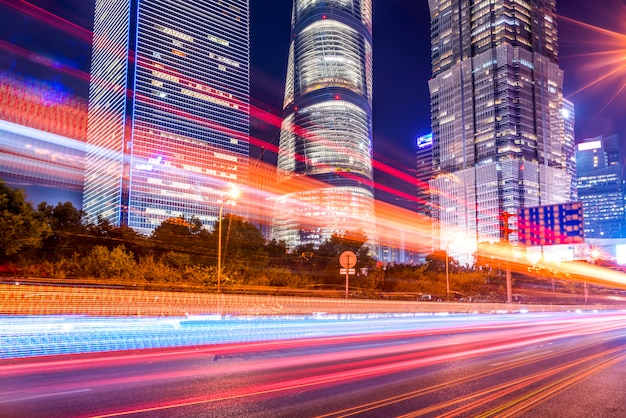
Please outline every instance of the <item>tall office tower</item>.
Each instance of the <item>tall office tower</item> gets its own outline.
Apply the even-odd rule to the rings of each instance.
[[[231,183],[247,183],[249,112],[249,5],[247,0],[200,0],[192,2],[177,0],[96,0],[89,108],[84,199],[83,208],[93,220],[99,216],[117,225],[126,225],[142,233],[148,233],[169,217],[194,216],[207,226],[216,220]]]
[[[626,238],[626,217],[625,206],[626,188],[624,174],[624,164],[621,157],[619,138],[616,134],[608,137],[598,137],[586,139],[578,144],[576,156],[578,180],[578,195],[583,204],[585,238]]]
[[[429,82],[433,139],[433,161],[434,177],[430,184],[432,190],[435,246],[449,251],[463,262],[473,261],[471,256],[479,242],[496,242],[505,238],[504,213],[515,214],[518,208],[565,202],[569,200],[571,178],[566,169],[562,91],[563,73],[558,64],[555,0],[510,1],[506,0],[428,0],[431,16],[431,41],[432,77]],[[510,217],[510,227],[514,228],[514,217]],[[514,242],[517,238],[514,233],[510,238]]]
[[[576,169],[576,152],[575,127],[575,108],[572,102],[564,98],[563,100],[562,115],[564,123],[563,150],[565,161],[565,168],[571,179],[570,184],[570,195],[569,200],[573,202],[578,201],[578,185]]]
[[[285,241],[289,248],[309,244],[318,246],[335,233],[360,230],[365,233],[372,247],[376,237],[372,177],[372,53],[371,0],[293,0],[292,39],[290,46],[278,161],[279,180],[287,192],[276,200],[273,229],[274,238]],[[295,191],[289,188],[291,183],[306,178],[308,185]]]
[[[416,176],[418,184],[417,197],[417,212],[426,216],[431,217],[431,204],[430,189],[428,183],[431,179],[433,175],[432,152],[432,133],[431,133],[418,137],[416,143],[417,148],[416,159]]]

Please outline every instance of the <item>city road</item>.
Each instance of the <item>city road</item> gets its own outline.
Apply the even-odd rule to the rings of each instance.
[[[491,317],[474,321],[447,319],[438,326],[416,326],[409,330],[353,335],[239,343],[5,360],[0,361],[0,417],[105,417],[114,416],[171,417],[332,417],[448,416],[619,417],[626,416],[626,396],[621,388],[626,378],[626,314],[618,312],[588,313],[521,314],[517,319]]]

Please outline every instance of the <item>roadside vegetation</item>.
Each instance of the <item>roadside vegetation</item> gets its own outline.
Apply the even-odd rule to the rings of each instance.
[[[177,290],[213,291],[217,289],[217,227],[207,231],[196,218],[177,218],[165,220],[150,236],[141,235],[129,228],[114,226],[102,218],[90,224],[86,213],[67,202],[54,205],[43,202],[33,208],[22,190],[10,187],[0,181],[0,274],[16,278],[39,278],[129,286],[140,288],[165,288]],[[358,230],[344,235],[334,235],[318,248],[308,245],[288,251],[284,242],[266,241],[258,228],[241,217],[225,215],[222,226],[222,291],[229,292],[265,287],[294,290],[339,290],[345,287],[345,277],[339,274],[339,254],[348,250],[357,253],[356,275],[350,277],[350,290],[355,296],[374,297],[384,292],[416,296],[422,294],[446,295],[445,252],[439,251],[427,256],[425,263],[417,265],[385,265],[378,263],[369,253],[366,236]],[[486,264],[462,267],[449,256],[449,278],[456,295],[483,295],[491,293],[502,293],[505,285],[502,271]]]

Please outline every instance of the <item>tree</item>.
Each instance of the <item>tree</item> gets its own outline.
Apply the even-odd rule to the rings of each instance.
[[[168,242],[172,243],[181,240],[183,240],[192,236],[192,232],[191,231],[192,225],[182,217],[168,219],[161,223],[152,233],[151,238],[157,241]]]
[[[37,212],[40,218],[48,225],[53,233],[44,240],[44,250],[42,255],[46,258],[55,257],[64,257],[71,256],[73,252],[88,248],[85,237],[88,230],[86,224],[86,213],[82,210],[77,210],[70,201],[63,203],[59,203],[54,207],[42,201],[37,207]]]
[[[192,255],[197,262],[201,262],[208,250],[210,251],[210,236],[198,219],[194,217],[186,219],[182,216],[178,218],[171,218],[166,220],[153,231],[150,239],[153,243],[157,251],[163,254],[172,251],[186,252]]]
[[[141,273],[137,270],[137,264],[132,253],[127,252],[123,245],[116,247],[111,250],[104,246],[95,246],[91,251],[81,262],[84,273],[88,276],[98,278],[132,279]]]
[[[111,237],[112,232],[115,227],[109,220],[98,215],[96,224],[90,223],[92,224],[87,225],[88,233],[96,237],[107,237],[107,238]]]
[[[442,250],[437,250],[426,257],[426,272],[442,272],[446,270],[446,258],[449,265],[449,272],[453,267],[455,270],[459,263],[452,257],[447,256],[446,251]]]
[[[248,222],[239,216],[229,214],[222,219],[222,258],[225,266],[230,265],[231,267],[237,264],[262,265],[267,265],[267,254],[265,250],[265,239],[262,234],[256,226]],[[210,236],[211,243],[217,248],[219,227],[219,219],[215,224],[214,228]]]
[[[375,266],[374,260],[369,253],[370,249],[365,245],[367,242],[367,236],[361,231],[347,231],[344,235],[334,234],[326,241],[322,244],[316,252],[316,255],[325,259],[327,265],[332,265],[332,268],[339,266],[339,256],[345,251],[351,251],[355,253],[358,261],[355,268],[359,269],[364,267],[371,268]]]
[[[45,202],[41,202],[37,207],[37,211],[40,217],[47,222],[52,231],[59,232],[82,233],[87,233],[86,220],[86,213],[82,210],[75,208],[71,202],[68,201],[64,203],[59,202],[55,207],[49,205]]]
[[[277,241],[273,239],[265,245],[265,248],[269,258],[271,264],[276,265],[284,265],[287,259],[287,247],[285,241]]]
[[[41,247],[44,239],[50,234],[51,230],[49,226],[38,215],[30,203],[26,201],[25,195],[23,191],[7,186],[4,182],[0,181],[0,257],[5,259],[18,253],[24,249]]]
[[[148,240],[147,237],[127,226],[115,226],[109,220],[98,215],[97,220],[95,224],[91,223],[86,226],[88,236],[83,244],[85,247],[82,252],[92,249],[95,245],[102,245],[107,246],[110,250],[120,245],[124,245],[127,250],[133,253],[138,261],[140,257],[150,255],[153,247]]]

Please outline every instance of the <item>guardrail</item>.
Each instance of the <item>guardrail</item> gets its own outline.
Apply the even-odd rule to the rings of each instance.
[[[0,315],[64,315],[117,316],[167,316],[216,315],[244,316],[251,315],[291,315],[323,313],[344,314],[392,313],[430,313],[437,312],[460,313],[485,313],[544,312],[586,310],[612,310],[626,308],[625,304],[597,305],[570,305],[566,304],[534,305],[495,303],[426,302],[417,301],[323,298],[292,296],[229,294],[159,291],[96,288],[22,284],[0,284]]]

